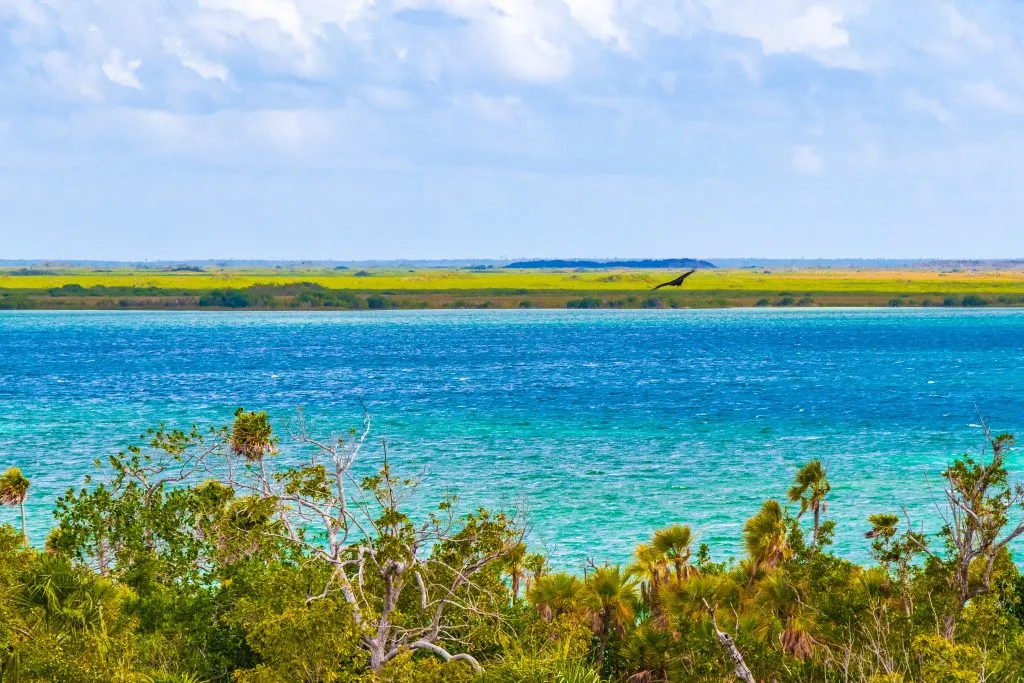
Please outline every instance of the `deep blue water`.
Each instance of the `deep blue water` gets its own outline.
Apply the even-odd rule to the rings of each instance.
[[[576,567],[584,557],[622,560],[659,525],[688,522],[720,555],[737,550],[743,521],[768,497],[783,497],[797,465],[815,457],[825,460],[834,486],[829,513],[839,521],[837,546],[854,559],[865,556],[865,516],[906,504],[913,516],[934,525],[942,466],[955,454],[981,446],[978,411],[999,431],[1024,431],[1024,311],[812,310],[759,311],[450,311],[336,314],[254,313],[0,312],[0,468],[18,464],[32,480],[30,521],[33,540],[40,543],[51,521],[48,510],[57,494],[81,481],[94,459],[120,450],[148,425],[227,424],[235,407],[266,408],[283,423],[300,404],[324,432],[359,423],[363,398],[375,422],[374,435],[387,437],[392,460],[411,474],[427,467],[423,501],[450,488],[469,506],[525,503],[535,541],[563,564]],[[363,455],[367,467],[379,453],[373,448]],[[0,520],[13,520],[11,511],[0,510]],[[1018,455],[1010,463],[1024,473]]]

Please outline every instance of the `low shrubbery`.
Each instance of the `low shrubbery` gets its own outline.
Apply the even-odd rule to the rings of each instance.
[[[291,682],[365,681],[594,682],[856,681],[862,683],[973,681],[1013,683],[1024,675],[1024,580],[1011,558],[1024,491],[1008,479],[1012,437],[990,435],[985,453],[958,458],[945,471],[944,528],[928,537],[905,514],[864,514],[874,562],[865,568],[836,556],[830,549],[836,522],[827,515],[831,486],[824,465],[814,460],[795,473],[793,484],[744,524],[742,558],[720,558],[683,523],[655,531],[628,566],[596,563],[566,574],[526,548],[524,521],[517,515],[478,510],[460,514],[454,496],[414,515],[404,508],[417,482],[396,473],[383,448],[379,472],[358,478],[352,468],[368,436],[368,424],[339,438],[310,437],[301,418],[291,428],[292,448],[306,449],[300,465],[285,466],[266,414],[239,410],[231,427],[185,432],[152,430],[81,489],[68,491],[56,504],[56,525],[42,551],[24,545],[22,527],[0,526],[0,681]],[[19,471],[0,476],[0,503],[20,510],[31,490]]]

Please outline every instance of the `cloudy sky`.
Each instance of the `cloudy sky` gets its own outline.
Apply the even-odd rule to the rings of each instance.
[[[1024,257],[1024,3],[1006,0],[251,0],[0,0],[0,258],[442,258],[522,256]]]

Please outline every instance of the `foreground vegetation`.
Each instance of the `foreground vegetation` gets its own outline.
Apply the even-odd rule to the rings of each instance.
[[[371,309],[394,308],[622,308],[663,307],[708,308],[746,306],[1024,306],[1024,271],[987,271],[795,270],[770,272],[763,269],[701,270],[681,289],[664,289],[652,294],[651,287],[675,275],[674,271],[609,270],[428,269],[308,270],[186,269],[181,271],[58,269],[0,269],[0,308],[111,309]]]
[[[359,681],[544,681],[568,683],[686,681],[1016,682],[1024,680],[1024,583],[1008,548],[1021,534],[1022,488],[1009,481],[1010,435],[989,436],[986,452],[957,458],[944,472],[943,530],[929,537],[895,514],[880,511],[864,520],[875,563],[864,568],[832,554],[828,474],[819,461],[810,462],[743,527],[744,557],[720,559],[682,523],[655,531],[627,567],[594,562],[578,573],[561,573],[527,548],[524,522],[515,512],[459,511],[454,496],[443,500],[427,515],[415,515],[406,509],[416,482],[394,471],[385,448],[379,472],[359,479],[352,468],[369,434],[369,422],[339,438],[310,435],[301,416],[288,430],[294,447],[306,450],[301,465],[284,465],[267,414],[239,410],[230,428],[180,432],[157,429],[107,463],[98,479],[64,495],[56,504],[56,525],[42,551],[30,548],[25,537],[24,505],[31,485],[15,468],[0,477],[0,503],[13,509],[17,526],[0,526],[0,681],[236,681],[241,683]],[[685,500],[673,513],[685,522]]]

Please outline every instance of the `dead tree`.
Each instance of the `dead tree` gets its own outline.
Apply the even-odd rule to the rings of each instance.
[[[283,552],[321,566],[326,580],[312,587],[306,603],[330,598],[348,605],[371,669],[377,671],[403,652],[422,650],[448,661],[462,661],[480,672],[480,663],[464,649],[469,628],[501,628],[500,610],[509,603],[509,592],[501,576],[508,559],[522,548],[525,527],[518,514],[458,513],[454,496],[446,496],[435,510],[415,522],[406,510],[419,481],[395,475],[383,444],[383,466],[374,474],[357,478],[352,469],[370,434],[370,418],[340,438],[318,439],[311,435],[301,412],[292,431],[292,457],[298,449],[310,453],[303,462],[276,460],[279,442],[265,413],[238,411],[231,429],[186,432],[155,430],[144,435],[144,443],[110,459],[113,475],[93,488],[67,494],[56,503],[62,520],[55,543],[105,574],[127,569],[144,554],[166,554],[180,575],[201,583],[217,563]]]
[[[403,510],[419,482],[396,476],[388,461],[386,443],[382,442],[384,464],[377,475],[357,480],[351,470],[370,433],[370,421],[367,415],[361,428],[344,437],[321,440],[310,435],[301,413],[292,435],[295,442],[312,450],[309,462],[274,474],[263,461],[229,462],[229,484],[241,493],[273,499],[278,503],[278,518],[289,542],[332,567],[331,580],[307,600],[311,601],[339,594],[350,607],[372,670],[377,671],[405,650],[425,650],[447,661],[466,661],[477,673],[483,669],[469,653],[452,652],[451,646],[461,644],[460,631],[467,627],[466,619],[498,619],[498,605],[507,602],[507,595],[495,595],[493,585],[477,581],[521,548],[525,528],[518,518],[483,511],[460,517],[456,512],[456,497],[448,495],[424,522],[414,523]]]
[[[705,599],[704,602],[705,609],[710,618],[712,627],[719,643],[730,659],[733,665],[735,677],[744,683],[756,683],[756,679],[747,665],[732,636],[727,633],[720,628],[717,623],[715,611]]]
[[[945,523],[941,533],[947,543],[949,555],[942,558],[922,547],[934,560],[946,565],[953,600],[951,611],[942,618],[941,636],[952,641],[959,615],[970,600],[990,591],[997,561],[1010,543],[1024,533],[1024,517],[1018,517],[1011,526],[1010,519],[1016,509],[1024,507],[1024,485],[1010,485],[1005,459],[1013,444],[1013,437],[1008,434],[993,436],[985,425],[986,446],[977,461],[965,454],[944,471],[946,508],[942,513]]]

